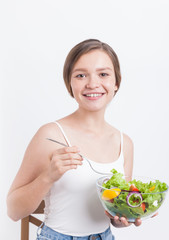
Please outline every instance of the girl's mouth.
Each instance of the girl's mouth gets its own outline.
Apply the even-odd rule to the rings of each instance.
[[[83,96],[87,98],[89,100],[96,100],[100,98],[105,94],[103,93],[86,93],[88,94],[83,94]]]

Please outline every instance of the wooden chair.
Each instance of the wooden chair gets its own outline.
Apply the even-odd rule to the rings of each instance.
[[[31,215],[30,215],[26,217],[21,220],[21,240],[29,240],[29,223],[31,223],[37,226],[40,226],[42,222],[41,220]],[[44,212],[45,203],[46,202],[42,201],[39,206],[33,213],[34,214],[43,214]]]

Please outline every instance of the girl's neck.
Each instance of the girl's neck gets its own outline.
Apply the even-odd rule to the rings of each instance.
[[[75,112],[68,116],[67,116],[65,120],[67,119],[67,123],[72,124],[72,126],[77,126],[77,128],[89,130],[89,131],[91,130],[94,132],[103,131],[105,126],[107,125],[107,124],[104,118],[104,112],[106,111],[98,112],[93,112],[83,111],[85,110],[78,108]]]

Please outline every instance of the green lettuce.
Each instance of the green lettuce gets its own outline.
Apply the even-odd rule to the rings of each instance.
[[[123,174],[118,172],[114,169],[112,169],[113,176],[105,183],[104,182],[102,186],[107,189],[110,189],[115,187],[125,191],[121,191],[120,195],[119,195],[115,198],[114,198],[112,202],[104,200],[104,202],[106,206],[110,213],[114,214],[112,215],[124,216],[129,219],[134,221],[135,218],[139,218],[148,216],[157,211],[157,210],[161,205],[165,197],[166,192],[168,188],[167,184],[158,180],[147,182],[145,183],[139,180],[134,179],[134,180],[127,182]],[[130,187],[133,183],[135,186],[139,191],[142,197],[142,201],[141,201],[139,206],[135,208],[136,203],[133,202],[133,206],[129,206],[127,202],[127,197],[129,193],[130,192],[126,192],[126,191],[130,191]],[[144,204],[145,208],[142,207],[142,204]]]

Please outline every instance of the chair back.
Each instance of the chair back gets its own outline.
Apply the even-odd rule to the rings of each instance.
[[[21,240],[29,240],[29,223],[31,223],[37,226],[40,226],[42,223],[43,222],[39,219],[31,215],[30,215],[26,217],[21,220]],[[44,200],[43,200],[38,207],[33,213],[34,214],[43,214],[44,212],[45,203]]]

